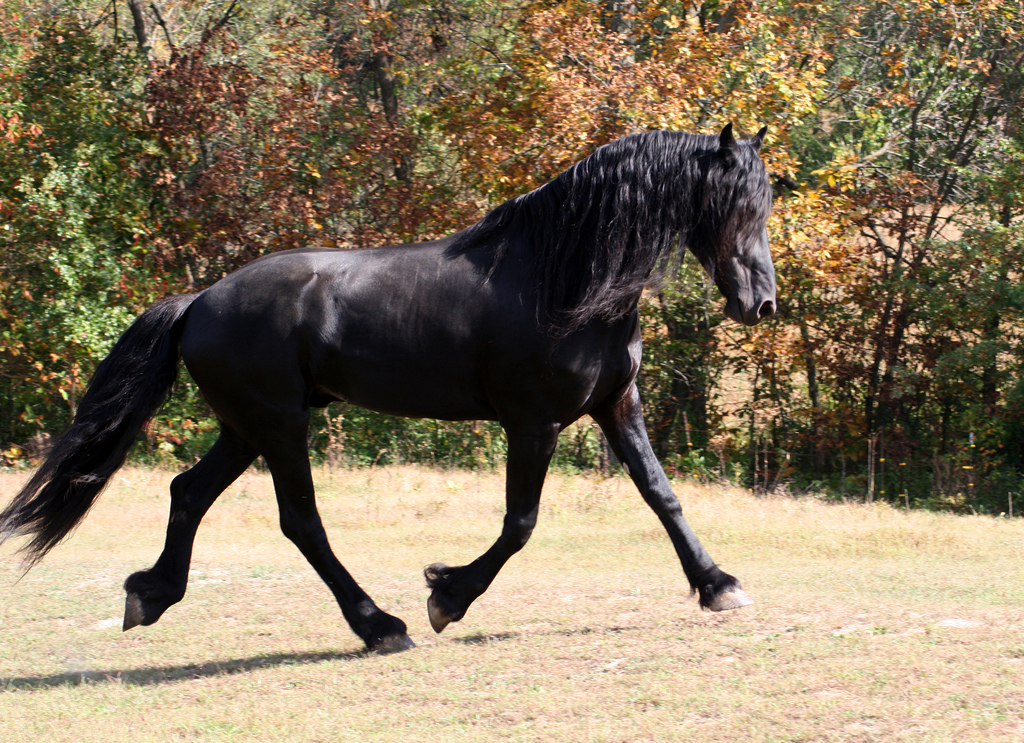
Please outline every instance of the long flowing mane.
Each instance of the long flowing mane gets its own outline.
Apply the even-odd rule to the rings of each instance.
[[[515,245],[520,245],[539,295],[540,310],[554,325],[571,330],[593,319],[613,320],[630,311],[644,288],[659,280],[681,260],[695,217],[706,210],[705,187],[719,144],[719,137],[664,131],[654,131],[628,136],[605,145],[540,188],[505,202],[459,236],[452,248],[457,251],[480,250],[492,251],[492,274]]]

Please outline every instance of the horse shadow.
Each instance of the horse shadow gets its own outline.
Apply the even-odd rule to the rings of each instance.
[[[523,639],[529,637],[562,637],[569,638],[595,634],[615,634],[625,632],[642,630],[639,625],[614,625],[612,626],[595,628],[586,626],[562,629],[546,628],[538,630],[518,631],[491,633],[477,633],[469,635],[453,637],[449,640],[453,643],[464,645],[483,645]]]
[[[66,686],[73,687],[96,683],[118,683],[130,686],[147,687],[198,679],[231,675],[284,666],[300,666],[340,660],[350,660],[372,656],[372,651],[364,650],[343,652],[327,651],[262,655],[226,660],[212,660],[200,663],[191,663],[173,666],[153,667],[125,670],[103,670],[75,671],[45,676],[29,676],[0,678],[0,691],[29,691]]]
[[[76,687],[90,684],[117,683],[128,686],[147,687],[201,679],[226,676],[285,666],[302,666],[334,661],[358,660],[375,657],[378,653],[365,649],[349,651],[324,651],[268,654],[227,660],[219,660],[160,667],[149,667],[126,670],[95,670],[73,671],[45,676],[0,677],[0,691],[30,691],[61,687]],[[572,629],[548,629],[532,632],[518,632],[478,633],[449,639],[454,644],[472,646],[521,640],[528,636],[562,636],[567,637],[600,633],[616,633],[641,629],[635,626],[615,626],[596,629],[584,626]]]

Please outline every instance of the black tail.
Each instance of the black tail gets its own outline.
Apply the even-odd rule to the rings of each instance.
[[[0,544],[15,535],[34,535],[24,549],[28,569],[36,564],[82,520],[112,475],[120,468],[139,432],[166,399],[176,378],[182,320],[188,308],[198,295],[179,295],[162,300],[146,311],[128,328],[96,370],[69,429],[60,437],[42,465],[26,485],[0,514]]]

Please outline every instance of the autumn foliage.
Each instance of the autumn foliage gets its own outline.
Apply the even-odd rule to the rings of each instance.
[[[714,132],[728,121],[744,133],[768,125],[765,157],[777,194],[770,229],[779,276],[780,314],[752,330],[723,321],[715,292],[690,263],[677,280],[653,291],[643,305],[646,358],[642,379],[653,441],[667,466],[680,473],[737,478],[761,488],[806,488],[964,509],[996,510],[1024,473],[1024,445],[1020,275],[1024,190],[1024,14],[1019,3],[956,0],[879,2],[505,2],[501,0],[399,0],[210,6],[186,2],[43,5],[11,1],[0,4],[0,437],[8,461],[25,460],[22,445],[67,423],[89,373],[131,317],[163,294],[202,289],[244,262],[268,252],[313,244],[349,248],[413,241],[459,230],[505,199],[538,186],[603,143],[651,127]],[[492,425],[396,421],[349,408],[329,416],[314,433],[320,451],[364,461],[410,459],[478,466],[502,455],[501,434]],[[186,386],[150,430],[146,452],[191,458],[215,425]],[[607,457],[593,430],[587,424],[566,433],[560,462],[567,467],[605,466]],[[129,10],[141,12],[144,28],[131,24]]]

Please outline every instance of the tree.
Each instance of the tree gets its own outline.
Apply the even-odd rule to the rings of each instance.
[[[1005,3],[907,2],[828,7],[829,22],[821,26],[825,33],[848,29],[844,36],[824,40],[835,57],[828,70],[828,89],[815,116],[793,138],[803,144],[804,176],[817,175],[823,195],[842,209],[835,222],[856,227],[858,237],[840,257],[842,271],[831,273],[833,302],[820,284],[799,295],[804,305],[821,308],[802,336],[819,349],[815,362],[819,381],[866,439],[882,434],[891,450],[926,460],[932,451],[951,456],[985,415],[998,409],[1005,370],[999,364],[1017,341],[1005,329],[1015,310],[1008,290],[1021,248],[1008,227],[1016,220],[1012,200],[989,186],[1000,169],[998,152],[1011,152],[1019,125],[1022,85],[1021,8]]]
[[[22,47],[8,47],[0,115],[5,136],[0,141],[0,212],[5,227],[0,231],[0,273],[3,374],[0,380],[8,407],[4,436],[23,441],[42,421],[49,421],[44,409],[61,411],[64,421],[74,412],[83,376],[131,316],[140,298],[135,295],[135,278],[146,271],[148,259],[138,241],[147,231],[149,195],[141,166],[154,144],[144,125],[144,108],[137,84],[138,57],[98,44],[82,26],[59,19],[46,23],[37,35],[21,34]]]

